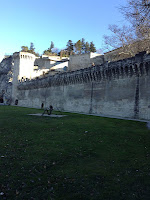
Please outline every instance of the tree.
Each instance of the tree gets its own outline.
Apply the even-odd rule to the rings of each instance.
[[[128,0],[126,6],[121,6],[121,11],[125,17],[130,23],[130,26],[124,26],[120,27],[116,25],[109,25],[109,30],[113,33],[110,36],[104,35],[104,39],[105,49],[110,50],[116,49],[119,48],[119,49],[115,51],[116,57],[118,53],[118,55],[122,55],[123,56],[119,58],[122,59],[124,54],[124,58],[133,56],[138,53],[142,51],[146,51],[149,50],[150,36],[150,1],[146,0]]]
[[[88,42],[86,42],[85,45],[85,53],[89,53],[90,51],[90,46]]]
[[[90,52],[96,52],[96,50],[95,46],[93,42],[90,42]]]
[[[30,47],[28,51],[28,52],[33,54],[38,57],[40,56],[38,52],[35,52],[35,48],[33,43],[31,41],[30,46]]]
[[[47,49],[43,51],[43,54],[50,56],[57,56],[59,54],[60,50],[59,49],[54,47],[54,44],[52,40],[51,43],[50,48]]]
[[[54,44],[53,41],[51,41],[50,48],[47,49],[43,51],[43,54],[50,56],[58,55],[59,51],[59,49],[58,48],[54,48]]]
[[[81,40],[78,40],[75,44],[76,52],[77,54],[81,54],[82,47],[82,43]]]
[[[21,46],[21,52],[26,52],[31,53],[38,57],[40,56],[38,52],[35,52],[34,44],[31,42],[30,44],[30,48],[27,47],[29,46]]]
[[[40,54],[37,52],[35,52],[34,55],[38,57],[40,57]]]
[[[49,53],[49,51],[48,50],[44,50],[43,53],[43,55],[48,55]]]
[[[51,43],[49,50],[48,48],[49,52],[52,52],[53,47],[54,49],[54,44],[52,40]]]
[[[96,53],[99,54],[103,54],[103,50],[101,49],[97,49]]]
[[[74,46],[72,40],[70,40],[68,41],[66,46],[67,46],[66,50],[67,50],[69,55],[72,55],[73,54]]]
[[[128,0],[127,3],[127,5],[121,7],[121,11],[127,20],[132,24],[135,29],[136,33],[137,34],[139,38],[143,37],[145,38],[150,37],[150,1],[148,0]]]
[[[28,52],[29,50],[27,46],[21,46],[21,52]]]
[[[59,55],[57,54],[61,51],[59,49],[55,47],[56,48],[52,48],[51,52],[53,53],[51,54]]]
[[[68,56],[68,51],[66,49],[62,49],[59,54],[61,58],[64,57],[68,57],[69,55]]]
[[[82,45],[82,53],[85,53],[85,39],[83,37],[81,41]]]
[[[35,51],[34,45],[31,41],[30,45],[29,52],[35,54],[35,52],[34,49]]]
[[[125,54],[129,54],[129,56],[133,56],[135,51],[132,47],[131,44],[136,40],[136,36],[133,31],[132,28],[125,26],[124,26],[121,28],[116,25],[109,25],[109,29],[112,33],[112,35],[110,36],[104,35],[104,38],[105,48],[110,51],[111,50],[116,49],[122,47],[122,52],[123,50]]]

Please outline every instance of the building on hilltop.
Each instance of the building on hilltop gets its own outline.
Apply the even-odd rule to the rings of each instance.
[[[99,65],[104,63],[104,59],[103,55],[95,53],[90,52],[90,53],[81,54],[77,55],[70,55],[70,57],[68,67],[68,71],[73,71],[86,68],[90,67],[94,64],[95,65]]]
[[[68,59],[64,59],[64,58],[60,59],[60,57],[56,56],[50,56],[52,57],[44,56],[44,55],[40,58],[37,57],[33,54],[26,52],[15,52],[12,56],[8,56],[4,58],[0,64],[0,103],[4,103],[9,104],[12,100],[13,96],[15,99],[17,89],[18,81],[19,80],[29,80],[38,77],[42,77],[46,75],[47,74],[53,74],[53,75],[59,72],[60,71],[62,72],[67,70],[68,66]]]

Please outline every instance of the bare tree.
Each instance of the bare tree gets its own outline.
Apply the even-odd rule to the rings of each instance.
[[[121,28],[116,25],[109,25],[109,29],[112,33],[113,34],[109,36],[105,35],[104,36],[105,49],[110,50],[108,51],[115,49],[121,48],[120,55],[121,53],[128,54],[129,56],[133,56],[135,51],[135,47],[134,49],[132,45],[130,45],[134,42],[132,41],[136,41],[137,38],[135,34],[134,33],[133,29],[130,27],[124,26]]]
[[[116,25],[109,25],[109,30],[111,31],[112,35],[108,36],[104,34],[104,41],[105,47],[104,45],[105,50],[111,50],[118,49],[113,53],[120,55],[124,55],[124,58],[127,57],[133,56],[141,51],[149,51],[150,49],[150,0],[127,0],[127,5],[121,7],[121,11],[125,17],[130,23],[130,26],[124,26],[120,27]]]
[[[150,36],[150,0],[127,0],[127,5],[121,7],[121,11],[125,17],[133,26],[134,27],[137,34],[139,38],[143,37],[145,38],[149,38]]]

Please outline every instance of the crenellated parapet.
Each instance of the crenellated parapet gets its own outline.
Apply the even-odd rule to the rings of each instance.
[[[49,87],[73,84],[78,84],[94,82],[99,82],[103,80],[107,80],[109,81],[113,79],[117,79],[126,77],[139,76],[147,76],[150,70],[150,54],[146,54],[146,52],[140,52],[142,53],[138,54],[134,57],[126,59],[113,62],[105,62],[104,64],[93,66],[86,68],[74,71],[67,72],[56,74],[52,76],[51,75],[46,77],[41,78],[39,77],[36,78],[31,80],[27,79],[26,80],[22,79],[18,84],[18,89],[20,90],[24,90]]]

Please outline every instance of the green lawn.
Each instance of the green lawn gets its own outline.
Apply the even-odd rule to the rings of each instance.
[[[28,200],[32,199],[39,200],[117,200],[128,200],[133,199],[146,200],[150,200],[150,132],[146,127],[146,123],[131,121],[105,118],[93,116],[89,116],[77,114],[65,113],[68,117],[60,118],[55,118],[32,116],[26,114],[43,112],[42,110],[7,106],[0,106],[0,199],[15,200],[13,199]]]

